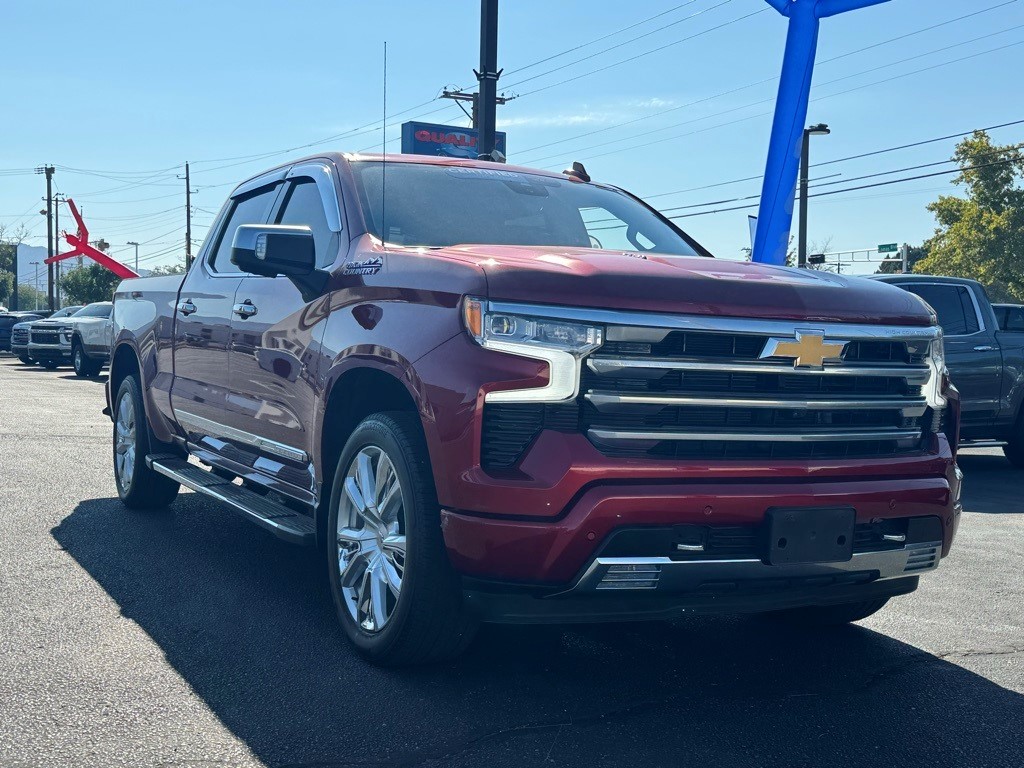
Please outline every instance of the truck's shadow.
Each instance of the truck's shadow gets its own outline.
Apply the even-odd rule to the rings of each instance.
[[[1024,473],[1014,468],[1000,452],[979,453],[972,450],[959,454],[958,461],[965,474],[964,496],[966,508],[973,512],[992,514],[1024,514],[1024,496],[1021,492],[1021,483]],[[984,493],[974,493],[975,489],[984,488]]]
[[[134,516],[113,499],[86,500],[52,532],[58,542],[158,644],[169,662],[233,733],[267,764],[484,766],[583,765],[591,766],[764,765],[924,766],[1021,764],[1020,723],[1024,722],[1024,697],[924,651],[858,626],[809,635],[754,619],[698,618],[674,624],[590,627],[556,632],[493,629],[460,662],[428,669],[388,671],[368,666],[352,653],[337,630],[329,598],[313,553],[285,546],[203,498],[188,493],[167,513]]]

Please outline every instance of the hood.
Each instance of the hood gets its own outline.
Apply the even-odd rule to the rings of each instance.
[[[485,272],[489,299],[594,308],[767,319],[925,326],[935,322],[930,309],[915,296],[893,286],[871,280],[809,270],[699,257],[676,257],[579,248],[504,246],[456,246],[439,250],[451,258],[473,262]]]

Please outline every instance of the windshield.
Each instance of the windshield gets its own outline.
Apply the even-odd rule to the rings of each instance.
[[[67,307],[57,311],[50,317],[56,318],[67,317],[72,316],[83,308],[82,304],[77,306]]]
[[[108,317],[111,315],[112,305],[108,303],[98,304],[89,305],[74,314],[73,317]]]
[[[541,175],[500,169],[386,162],[386,203],[382,202],[382,163],[378,161],[356,161],[351,164],[370,232],[379,238],[397,245],[435,247],[468,244],[564,246],[688,256],[698,255],[696,249],[665,221],[631,197],[609,188]]]

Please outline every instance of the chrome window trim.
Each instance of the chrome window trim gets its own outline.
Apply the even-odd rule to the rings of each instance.
[[[326,215],[328,226],[332,232],[339,233],[343,230],[341,216],[340,201],[331,168],[327,162],[305,162],[292,167],[285,177],[286,181],[298,178],[310,178],[316,183]]]
[[[762,320],[720,316],[650,313],[589,308],[489,301],[487,310],[498,313],[523,314],[539,317],[612,326],[631,326],[673,330],[698,331],[713,333],[795,337],[795,331],[815,331],[849,341],[874,340],[913,340],[930,341],[938,338],[941,329],[937,326],[892,326],[794,320]]]
[[[174,414],[179,423],[187,429],[187,425],[194,427],[203,434],[240,442],[263,450],[276,456],[300,463],[308,464],[308,455],[305,451],[232,427],[205,418],[186,411],[174,409]]]
[[[974,291],[968,286],[956,283],[946,283],[921,280],[922,281],[904,282],[900,282],[892,283],[900,287],[909,286],[927,286],[943,288],[963,289],[967,291],[972,303],[979,326],[979,330],[969,334],[945,334],[945,338],[968,338],[983,333],[988,329],[981,308]],[[923,297],[917,296],[923,301]]]

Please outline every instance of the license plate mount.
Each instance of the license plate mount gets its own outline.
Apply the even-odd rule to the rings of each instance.
[[[824,507],[820,508],[771,508],[767,512],[768,541],[767,562],[772,565],[848,562],[852,559],[856,511],[851,507]]]

